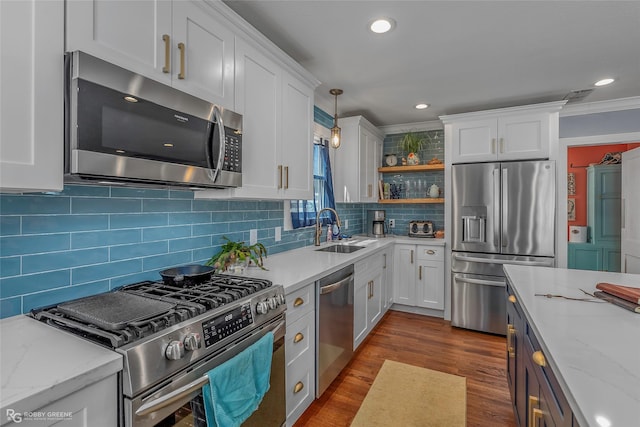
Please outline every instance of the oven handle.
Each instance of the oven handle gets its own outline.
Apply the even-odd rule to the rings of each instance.
[[[159,398],[141,405],[136,411],[136,415],[140,416],[144,416],[159,410],[172,404],[199,389],[209,382],[208,375],[206,374],[201,377],[188,384],[177,389]],[[279,330],[285,326],[285,320],[283,320],[269,330],[276,335]]]

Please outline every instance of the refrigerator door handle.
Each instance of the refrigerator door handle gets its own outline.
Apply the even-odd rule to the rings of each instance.
[[[509,212],[508,207],[508,168],[502,168],[502,210],[501,227],[502,233],[501,237],[502,247],[508,247],[508,242],[506,232],[508,228],[508,216]]]
[[[494,208],[493,217],[493,243],[495,248],[498,249],[499,247],[499,233],[500,227],[496,225],[500,224],[499,223],[500,211],[499,199],[500,195],[500,182],[499,169],[494,167],[493,172],[493,199],[494,203],[493,210]]]
[[[506,287],[506,283],[502,281],[493,281],[489,280],[479,279],[460,277],[456,276],[455,279],[456,281],[466,283],[480,285],[496,286],[501,287]]]
[[[506,264],[511,265],[534,266],[553,266],[549,261],[536,261],[514,260],[506,260],[491,258],[485,258],[468,256],[464,255],[454,254],[453,256],[456,260],[470,262],[474,262],[490,264]]]

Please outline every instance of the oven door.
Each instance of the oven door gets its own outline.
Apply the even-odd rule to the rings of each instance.
[[[284,314],[241,340],[223,349],[215,354],[169,379],[147,393],[132,399],[124,398],[125,427],[170,426],[186,425],[195,426],[206,425],[202,406],[201,387],[208,382],[207,374],[210,370],[235,356],[256,342],[268,332],[274,332],[274,344],[271,369],[270,386],[259,407],[242,426],[270,426],[279,427],[285,424],[286,418],[285,391],[285,352],[284,341],[286,324]]]

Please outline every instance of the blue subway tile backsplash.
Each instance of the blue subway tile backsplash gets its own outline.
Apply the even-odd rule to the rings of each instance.
[[[160,271],[173,266],[206,262],[222,245],[223,237],[249,242],[250,229],[257,229],[258,241],[265,245],[269,255],[314,244],[312,228],[282,232],[280,241],[275,241],[275,228],[283,225],[284,201],[195,200],[193,191],[83,185],[68,185],[59,193],[13,195],[0,193],[0,318],[27,312],[35,308],[98,293],[143,280],[160,280]],[[385,209],[387,218],[395,218],[396,227],[390,231],[394,234],[406,234],[409,221],[415,219],[431,219],[439,230],[444,226],[444,210],[442,204],[398,205],[339,203],[337,209],[342,220],[349,220],[349,228],[342,231],[348,234],[366,233],[364,221],[367,209]],[[437,183],[443,189],[442,173],[431,173],[408,178],[424,179],[423,184]],[[399,135],[385,137],[384,153],[398,152]],[[436,156],[442,158],[442,146],[435,144],[421,155],[426,159]],[[326,114],[316,122],[330,122],[331,117]]]

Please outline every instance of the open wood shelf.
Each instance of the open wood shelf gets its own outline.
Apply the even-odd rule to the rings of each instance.
[[[384,167],[379,167],[377,172],[384,173],[403,173],[410,172],[433,171],[444,171],[444,164],[439,164],[431,165],[425,164],[423,165],[400,166]]]
[[[377,202],[383,204],[423,204],[427,203],[429,204],[444,203],[444,198],[416,198],[412,199],[382,199]]]

